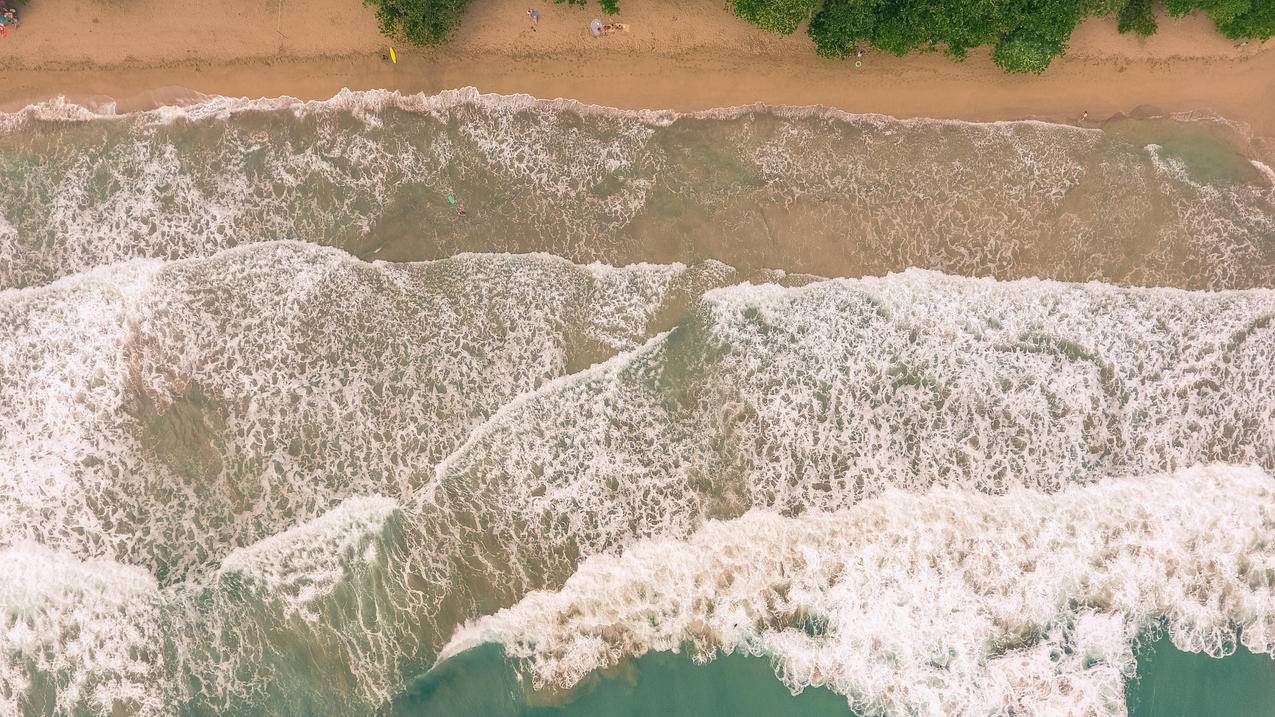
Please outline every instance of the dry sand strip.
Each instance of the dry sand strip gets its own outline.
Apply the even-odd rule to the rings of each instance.
[[[1042,76],[1010,76],[993,66],[985,49],[958,63],[934,53],[897,58],[871,52],[860,70],[848,62],[819,59],[803,29],[789,38],[767,34],[726,13],[719,0],[623,0],[619,19],[632,27],[629,33],[595,40],[587,33],[588,20],[600,14],[596,6],[538,5],[543,17],[535,33],[526,20],[527,0],[474,0],[461,29],[449,45],[432,51],[398,46],[399,64],[391,64],[371,11],[356,0],[34,0],[25,10],[23,25],[4,41],[0,109],[11,110],[50,96],[115,98],[123,111],[171,100],[177,87],[200,93],[254,97],[288,95],[305,99],[326,99],[343,87],[429,93],[465,85],[496,93],[523,92],[543,98],[563,97],[623,108],[665,108],[686,111],[757,103],[830,106],[856,112],[978,120],[1032,118],[1075,122],[1085,111],[1094,119],[1150,107],[1161,112],[1208,110],[1249,124],[1260,137],[1275,137],[1275,41],[1239,45],[1220,36],[1206,17],[1162,18],[1160,32],[1148,40],[1116,33],[1114,18],[1090,19],[1075,31],[1067,54]]]

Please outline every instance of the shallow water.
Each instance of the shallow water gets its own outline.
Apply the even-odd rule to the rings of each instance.
[[[1217,660],[1199,654],[1187,653],[1174,649],[1167,641],[1161,639],[1139,653],[1139,676],[1129,687],[1127,701],[1131,717],[1187,717],[1197,715],[1212,715],[1218,717],[1240,717],[1275,713],[1275,662],[1270,655],[1253,653],[1241,646],[1233,655]]]
[[[699,666],[682,655],[661,652],[645,655],[605,675],[599,675],[564,696],[529,693],[498,647],[488,645],[446,663],[407,687],[395,702],[389,713],[398,717],[438,714],[462,714],[474,717],[631,717],[664,715],[678,717],[843,717],[851,714],[844,697],[824,688],[809,688],[794,697],[774,676],[767,659],[740,655],[724,656]]]
[[[461,251],[547,251],[576,262],[699,261],[710,257],[744,270],[779,269],[830,276],[877,275],[914,266],[969,276],[1024,277],[1202,288],[1268,287],[1275,264],[1275,175],[1260,168],[1241,131],[1219,121],[1118,119],[1094,130],[1036,122],[974,123],[889,118],[814,110],[739,109],[688,116],[620,111],[461,92],[427,98],[353,92],[326,103],[214,101],[192,109],[159,111],[118,120],[66,121],[57,106],[12,117],[0,138],[0,184],[7,198],[0,210],[0,286],[26,286],[129,257],[197,257],[249,242],[289,239],[342,247],[361,257],[392,260],[445,258]]]
[[[488,645],[454,659],[409,685],[395,701],[390,713],[399,717],[439,714],[462,714],[477,717],[846,717],[853,715],[842,696],[823,688],[809,688],[794,696],[775,679],[768,659],[737,654],[722,656],[700,665],[677,653],[650,653],[606,674],[599,674],[562,696],[530,693],[498,648]],[[1129,717],[1246,717],[1270,713],[1275,705],[1275,663],[1268,655],[1256,655],[1241,647],[1236,654],[1219,659],[1177,650],[1166,640],[1158,640],[1139,651],[1139,676],[1128,684],[1126,697]]]
[[[1217,120],[1119,119],[1093,130],[1031,122],[979,125],[756,107],[684,117],[456,93],[432,98],[347,93],[328,103],[210,101],[195,107],[108,119],[52,103],[0,121],[0,252],[0,534],[0,711],[24,714],[747,714],[985,714],[1009,704],[1020,714],[1149,714],[1174,684],[1173,702],[1220,710],[1189,678],[1236,680],[1239,704],[1275,705],[1260,685],[1275,642],[1275,187],[1239,130]],[[1138,647],[1153,628],[1169,636],[1148,654]],[[693,668],[674,648],[712,662]]]

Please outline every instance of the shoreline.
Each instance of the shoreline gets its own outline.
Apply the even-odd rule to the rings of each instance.
[[[10,107],[0,102],[0,130],[19,126],[30,112],[37,121],[91,121],[160,112],[162,122],[174,117],[201,119],[242,112],[311,111],[315,108],[360,110],[392,107],[409,112],[432,112],[463,104],[519,109],[539,107],[582,114],[617,114],[631,116],[654,126],[666,126],[681,120],[729,120],[755,112],[796,119],[853,120],[994,125],[1034,122],[1096,133],[1127,121],[1201,122],[1212,126],[1216,138],[1246,157],[1261,175],[1275,185],[1275,136],[1255,133],[1248,123],[1208,110],[1169,112],[1146,104],[1130,112],[1118,112],[1108,115],[1088,113],[1081,117],[1027,115],[1019,117],[977,119],[966,116],[947,117],[895,115],[874,111],[857,112],[823,104],[771,104],[764,101],[689,109],[615,106],[562,97],[539,97],[526,92],[486,92],[472,85],[425,92],[408,93],[397,89],[341,87],[330,96],[299,97],[291,94],[256,97],[205,94],[185,87],[164,87],[121,99],[103,95],[55,95]]]
[[[597,8],[555,5],[541,9],[545,16],[535,34],[524,23],[525,6],[512,0],[474,2],[457,37],[438,50],[397,47],[399,62],[391,65],[369,10],[343,0],[280,0],[277,14],[245,0],[231,0],[210,10],[185,0],[138,0],[138,7],[105,17],[93,0],[65,0],[65,7],[33,3],[9,41],[8,76],[0,92],[0,110],[13,111],[50,98],[113,104],[123,113],[210,96],[324,100],[343,88],[431,94],[471,85],[483,93],[563,99],[626,110],[654,109],[683,112],[756,105],[831,108],[851,113],[984,122],[1029,119],[1076,125],[1086,113],[1092,124],[1110,117],[1208,112],[1247,125],[1254,134],[1275,143],[1275,40],[1239,46],[1220,36],[1204,16],[1161,20],[1161,31],[1147,40],[1117,34],[1114,18],[1093,18],[1078,26],[1067,53],[1042,75],[1009,75],[992,65],[989,48],[979,48],[962,63],[933,52],[899,58],[872,51],[858,70],[849,61],[818,58],[803,28],[790,37],[771,36],[736,19],[711,0],[693,0],[678,8],[641,6],[617,16],[636,29],[629,35],[593,40],[584,28]],[[222,13],[234,21],[230,37],[198,32],[199,24]]]
[[[1162,116],[1195,113],[1212,114],[1247,125],[1260,137],[1275,137],[1275,47],[1248,58],[1208,63],[1209,73],[1186,70],[1199,64],[1188,58],[1150,62],[1128,62],[1114,71],[1123,79],[1118,93],[1087,86],[1094,61],[1063,62],[1044,76],[990,75],[991,59],[973,56],[961,63],[940,56],[876,57],[878,65],[848,77],[842,60],[773,57],[742,75],[737,68],[759,59],[745,54],[732,59],[719,51],[674,58],[636,54],[596,58],[565,76],[561,70],[579,60],[569,55],[519,59],[518,71],[507,71],[512,58],[496,55],[403,58],[393,66],[376,54],[304,57],[272,61],[250,58],[218,63],[183,62],[157,66],[133,64],[19,71],[0,97],[0,111],[10,112],[58,98],[87,107],[111,104],[121,114],[221,97],[253,100],[289,97],[304,101],[326,101],[342,91],[394,90],[404,95],[431,95],[472,86],[483,94],[522,95],[627,110],[669,111],[683,114],[761,105],[773,107],[822,107],[854,114],[879,114],[901,119],[948,119],[980,122],[1034,120],[1076,125],[1086,113],[1094,122],[1116,116]],[[1194,89],[1183,84],[1192,77],[1208,81]]]

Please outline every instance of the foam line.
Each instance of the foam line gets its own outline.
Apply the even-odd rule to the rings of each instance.
[[[1163,626],[1179,648],[1219,656],[1233,651],[1240,640],[1255,653],[1275,651],[1275,511],[1275,481],[1257,468],[1211,467],[1158,476],[1073,487],[1052,495],[1017,490],[999,497],[942,489],[922,495],[892,491],[843,511],[786,518],[765,510],[706,525],[685,540],[651,540],[632,545],[622,556],[591,557],[557,592],[533,592],[515,606],[464,626],[441,653],[440,661],[479,643],[496,642],[530,671],[537,685],[570,688],[590,673],[652,650],[689,650],[699,661],[735,651],[771,656],[778,676],[795,692],[811,685],[827,686],[847,696],[852,708],[862,714],[993,714],[1011,705],[1020,714],[1124,715],[1123,682],[1134,674],[1134,645],[1139,636]]]

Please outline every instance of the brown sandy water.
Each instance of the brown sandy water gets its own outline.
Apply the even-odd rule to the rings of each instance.
[[[0,187],[11,200],[0,209],[0,281],[19,287],[133,257],[181,258],[257,241],[288,239],[341,247],[363,258],[396,261],[442,258],[460,252],[550,252],[576,262],[696,261],[713,258],[747,271],[769,268],[827,276],[878,275],[914,266],[970,276],[1022,277],[1219,289],[1269,285],[1275,269],[1275,181],[1242,131],[1221,121],[1119,118],[1089,129],[1035,122],[981,124],[850,115],[821,110],[731,110],[691,116],[581,108],[575,105],[461,93],[431,98],[352,94],[312,104],[214,102],[188,109],[85,122],[14,117],[0,140]]]
[[[472,694],[433,659],[457,639],[499,644],[585,709],[629,715],[625,681],[573,692],[576,676],[681,642],[771,655],[789,687],[823,684],[818,710],[850,697],[914,714],[927,704],[1000,705],[1006,696],[1035,705],[1083,704],[1097,714],[1122,715],[1139,634],[1163,622],[1179,649],[1220,656],[1242,639],[1257,654],[1270,653],[1270,471],[1275,468],[1274,188],[1244,129],[1213,119],[1122,118],[1087,128],[1032,122],[977,124],[758,107],[693,115],[621,111],[462,92],[432,98],[348,93],[323,103],[217,101],[123,117],[97,117],[57,102],[5,117],[0,142],[0,391],[0,573],[0,618],[0,711],[157,714],[366,713],[400,707],[434,714],[506,694]],[[709,683],[759,685],[755,667],[731,661]],[[807,654],[830,667],[820,676],[805,670]],[[508,675],[500,653],[483,674]],[[516,715],[545,709],[506,701]]]

